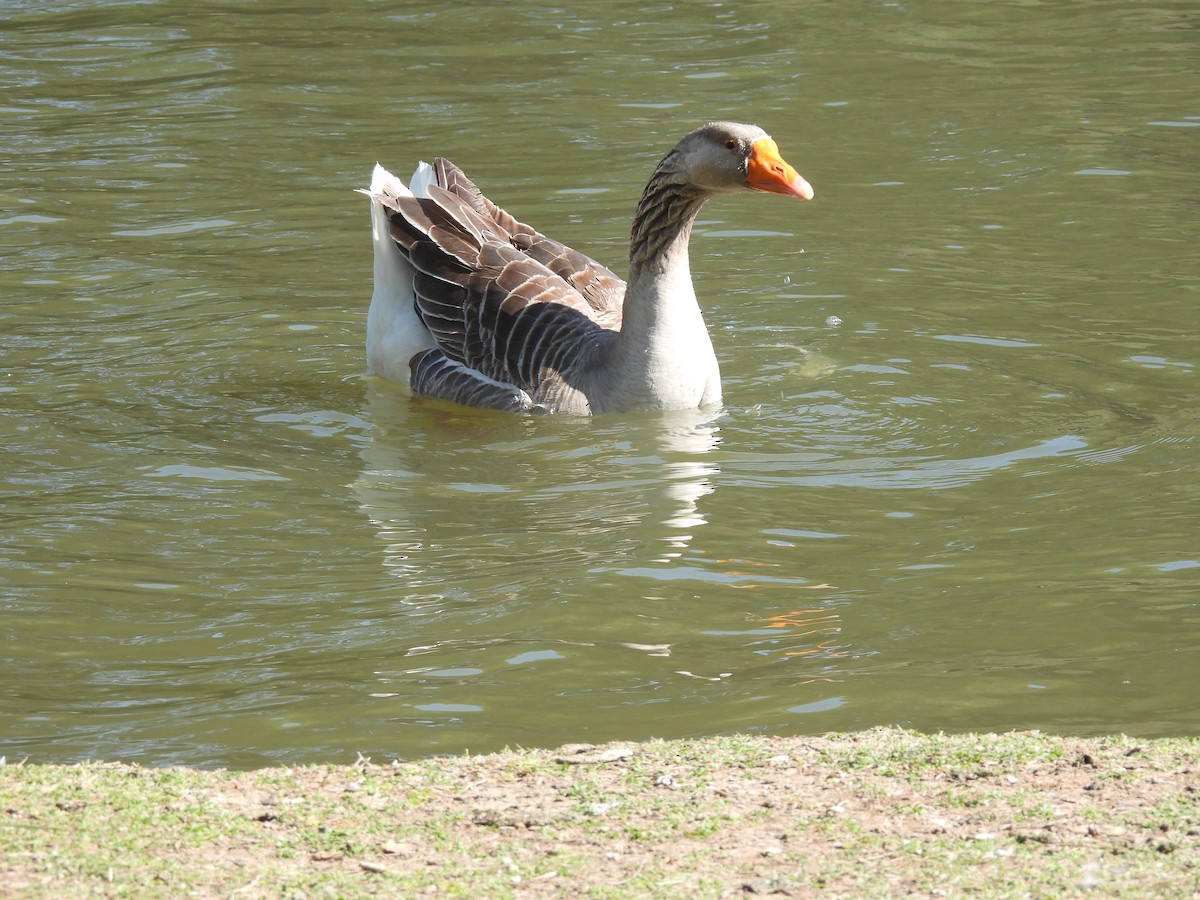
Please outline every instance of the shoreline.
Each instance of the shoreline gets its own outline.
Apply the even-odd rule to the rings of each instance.
[[[1073,738],[1035,733],[922,735],[894,728],[822,737],[735,737],[590,745],[378,764],[284,767],[244,771],[149,768],[119,763],[0,766],[1,854],[0,896],[179,896],[720,897],[756,894],[803,896],[961,895],[1200,896],[1200,739]]]

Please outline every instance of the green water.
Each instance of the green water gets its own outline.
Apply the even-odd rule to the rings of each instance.
[[[0,29],[0,349],[0,653],[0,755],[48,762],[95,758],[226,766],[397,756],[738,731],[803,734],[895,723],[924,730],[1039,728],[1062,733],[1196,734],[1200,675],[1200,201],[1200,16],[1193,3],[862,3],[369,5],[80,3],[8,3]],[[419,403],[361,374],[371,263],[364,185],[376,160],[400,171],[440,153],[454,159],[503,207],[621,271],[631,208],[652,166],[684,131],[715,117],[760,123],[817,190],[812,204],[746,195],[712,202],[695,230],[692,266],[725,376],[725,408],[713,414],[521,419]]]

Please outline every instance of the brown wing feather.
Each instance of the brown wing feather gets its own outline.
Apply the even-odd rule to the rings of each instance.
[[[465,201],[468,206],[504,230],[513,245],[541,263],[565,280],[585,298],[597,315],[597,320],[611,328],[619,328],[626,286],[624,281],[610,270],[588,256],[544,235],[513,217],[486,197],[461,169],[447,159],[438,157],[434,165],[438,184]]]
[[[443,355],[493,380],[516,386],[536,399],[553,394],[584,346],[595,342],[619,317],[619,308],[598,310],[594,299],[584,295],[567,276],[572,275],[587,285],[599,285],[606,270],[597,264],[576,268],[586,257],[545,239],[462,185],[466,177],[456,170],[446,177],[455,190],[431,187],[429,199],[396,199],[389,216],[391,234],[417,271],[414,281],[417,308]],[[426,360],[427,385],[440,378],[462,390],[463,372]],[[547,256],[550,246],[561,248],[556,255]],[[541,260],[542,255],[558,267]]]

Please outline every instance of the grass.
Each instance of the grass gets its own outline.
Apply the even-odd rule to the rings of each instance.
[[[73,766],[9,765],[0,769],[0,896],[206,897],[441,896],[717,897],[785,890],[797,895],[880,896],[906,892],[979,896],[1192,896],[1200,890],[1200,740],[1072,739],[1030,735],[923,736],[895,729],[826,738],[724,738],[636,745],[626,757],[532,751],[395,764],[209,772],[96,763]]]

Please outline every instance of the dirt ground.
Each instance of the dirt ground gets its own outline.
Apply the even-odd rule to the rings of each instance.
[[[0,896],[450,896],[721,897],[758,894],[785,896],[1200,896],[1200,741],[1052,738],[1035,734],[921,736],[895,729],[828,738],[718,738],[699,741],[589,746],[399,763],[232,772],[142,769],[116,765],[0,768],[0,835],[8,846],[0,866]]]

